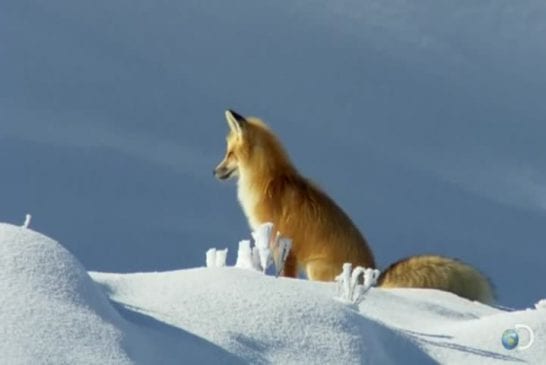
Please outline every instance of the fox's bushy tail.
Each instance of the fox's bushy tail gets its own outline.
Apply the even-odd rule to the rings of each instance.
[[[389,266],[380,276],[378,280],[378,286],[386,288],[429,288],[447,291],[468,299],[477,301],[488,304],[492,304],[495,300],[494,289],[489,279],[473,267],[458,260],[440,256],[432,255],[422,255],[409,257],[398,261]]]

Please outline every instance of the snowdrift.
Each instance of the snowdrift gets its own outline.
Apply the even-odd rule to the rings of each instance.
[[[427,363],[431,360],[410,341],[390,329],[362,316],[345,305],[334,300],[335,289],[332,285],[318,284],[300,280],[278,279],[250,271],[233,268],[213,269],[202,268],[164,273],[123,275],[92,273],[94,279],[106,286],[113,300],[176,327],[184,328],[217,344],[251,363],[302,364],[316,363],[343,364],[353,363],[392,364],[405,362],[408,358],[420,363]]]
[[[0,364],[159,364],[180,363],[180,359],[190,359],[195,362],[216,363],[222,359],[235,358],[212,344],[182,330],[171,331],[165,326],[143,326],[124,319],[75,258],[57,242],[45,236],[25,228],[0,223],[0,289],[2,293],[0,301]]]
[[[508,312],[459,298],[451,294],[429,290],[384,290],[372,288],[357,309],[334,299],[336,292],[335,284],[269,277],[253,271],[233,268],[204,268],[156,273],[118,274],[87,272],[77,260],[57,242],[29,229],[0,223],[0,284],[3,290],[1,302],[0,363],[106,364],[251,363],[322,363],[419,364],[436,363],[504,363],[508,361],[538,363],[545,358],[546,306],[542,305],[524,311]],[[500,341],[502,332],[518,323],[527,324],[534,331],[535,343],[527,350],[505,350]]]

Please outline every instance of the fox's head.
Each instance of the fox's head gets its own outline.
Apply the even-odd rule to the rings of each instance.
[[[227,122],[229,126],[230,130],[226,138],[226,143],[227,145],[225,157],[214,170],[214,175],[219,179],[228,179],[232,177],[237,177],[239,173],[239,161],[246,158],[250,152],[248,144],[244,142],[245,136],[248,132],[248,121],[243,117],[234,111],[228,110],[225,113]]]
[[[230,130],[226,138],[227,146],[225,157],[213,171],[214,175],[219,179],[223,180],[239,176],[242,170],[249,170],[264,172],[265,169],[270,171],[278,167],[290,166],[288,159],[276,137],[262,121],[253,117],[246,118],[231,110],[225,112],[226,119]]]

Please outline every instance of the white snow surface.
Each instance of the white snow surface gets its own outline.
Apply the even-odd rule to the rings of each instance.
[[[0,364],[164,364],[179,363],[185,358],[204,363],[218,363],[233,356],[202,339],[181,329],[171,329],[168,325],[156,324],[151,319],[143,325],[133,318],[128,320],[123,307],[115,307],[98,285],[93,281],[78,260],[57,242],[37,232],[21,227],[0,223],[0,289],[2,293],[0,300]]]
[[[455,364],[522,363],[539,364],[546,359],[546,307],[530,303],[530,309],[511,312],[468,301],[451,294],[432,290],[384,289],[372,288],[358,307],[345,305],[335,299],[336,284],[265,276],[258,272],[230,267],[190,269],[166,272],[123,274],[86,272],[78,260],[54,240],[26,228],[0,223],[0,283],[2,290],[0,320],[0,364],[232,364],[241,363],[268,364],[418,364],[437,363]],[[516,324],[526,324],[535,332],[535,343],[527,350],[505,350],[500,341],[502,332]]]

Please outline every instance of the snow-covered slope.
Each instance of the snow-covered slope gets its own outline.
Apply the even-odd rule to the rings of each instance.
[[[253,271],[231,268],[203,268],[157,273],[121,274],[91,273],[91,278],[76,259],[58,243],[32,230],[0,223],[0,283],[2,292],[0,318],[0,363],[19,364],[178,364],[182,363],[209,364],[265,363],[288,364],[425,364],[429,363],[472,364],[519,362],[537,363],[545,358],[546,308],[507,312],[462,299],[448,293],[426,290],[371,290],[357,309],[335,300],[336,286],[332,284],[269,277]],[[535,343],[528,351],[506,350],[499,343],[502,331],[522,322],[535,331]]]
[[[365,317],[334,299],[336,292],[334,285],[323,285],[301,280],[277,279],[251,271],[233,268],[212,269],[201,268],[163,273],[141,274],[108,274],[92,273],[93,278],[104,285],[114,301],[176,327],[183,328],[215,343],[251,363],[300,364],[331,364],[370,363],[398,364],[409,360],[419,363],[428,363],[428,357],[412,342],[387,327]]]
[[[0,364],[7,364],[169,364],[180,363],[180,359],[189,359],[193,362],[212,363],[236,358],[211,343],[183,330],[151,321],[144,325],[124,319],[96,284],[91,279],[80,263],[65,249],[54,240],[28,229],[0,223],[0,333]]]
[[[162,273],[134,274],[117,274],[91,273],[94,279],[105,286],[112,300],[156,319],[199,335],[252,363],[299,364],[422,364],[438,362],[445,364],[481,364],[513,362],[526,362],[539,365],[546,358],[546,308],[507,312],[463,299],[451,294],[433,290],[393,290],[371,289],[357,311],[335,300],[336,285],[289,279],[277,279],[254,272],[234,268],[208,269],[203,268]],[[501,343],[501,336],[506,329],[512,328],[516,324],[525,324],[531,327],[535,335],[533,346],[526,351],[506,350]]]

